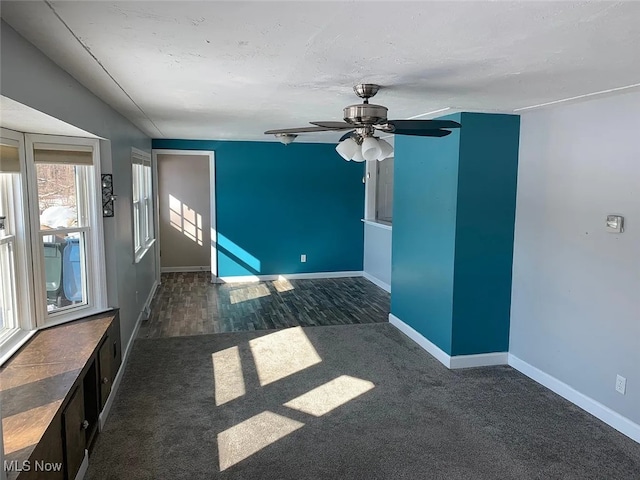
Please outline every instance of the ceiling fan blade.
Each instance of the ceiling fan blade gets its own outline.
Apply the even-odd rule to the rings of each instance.
[[[355,132],[355,130],[351,130],[353,131],[348,132],[342,136],[339,140],[339,142],[341,142],[351,137]]]
[[[392,133],[399,135],[424,136],[422,137],[443,137],[448,135],[452,133],[452,130],[432,129],[425,129],[421,130],[417,129],[397,129]]]
[[[336,129],[317,126],[312,127],[304,127],[283,129],[279,129],[269,130],[263,133],[268,134],[275,134],[282,133],[289,134],[306,133],[328,131],[332,131]]]
[[[460,128],[461,126],[459,123],[451,120],[390,120],[386,123],[396,128],[393,133],[397,133],[398,129],[413,130],[441,129],[446,128]]]
[[[311,124],[326,128],[335,130],[352,129],[356,127],[356,125],[345,122],[323,121],[319,122],[310,122]]]

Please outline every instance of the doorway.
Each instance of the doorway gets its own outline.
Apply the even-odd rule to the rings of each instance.
[[[157,219],[159,244],[157,261],[159,266],[158,272],[191,272],[204,271],[211,272],[211,282],[217,282],[217,249],[215,203],[215,156],[213,151],[154,150],[153,154],[156,171],[158,203]]]

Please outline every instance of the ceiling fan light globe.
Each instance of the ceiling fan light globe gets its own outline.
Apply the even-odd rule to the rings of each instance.
[[[291,144],[297,137],[299,135],[288,133],[278,133],[274,135],[282,144],[287,145]]]
[[[356,150],[356,152],[352,158],[353,161],[358,162],[364,162],[365,160],[364,156],[363,158],[361,147]]]
[[[336,150],[340,155],[344,159],[348,161],[352,159],[359,147],[356,141],[352,138],[347,138],[341,142],[336,146]]]
[[[388,158],[393,155],[393,147],[387,141],[383,139],[379,139],[378,142],[379,145],[381,150],[381,154],[376,158],[380,161],[385,159]]]
[[[373,137],[365,137],[362,143],[362,155],[366,161],[376,160],[380,155],[382,151],[377,139]]]

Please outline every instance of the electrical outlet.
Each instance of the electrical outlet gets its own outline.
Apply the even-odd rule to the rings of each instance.
[[[307,260],[307,258],[306,254],[301,254],[300,259],[301,263],[305,263]]]
[[[622,375],[617,375],[616,379],[616,383],[615,387],[616,391],[624,395],[626,390],[626,378],[621,376]]]

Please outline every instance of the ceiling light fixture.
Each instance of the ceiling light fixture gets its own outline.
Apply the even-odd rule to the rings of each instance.
[[[343,158],[348,161],[349,161],[355,156],[356,152],[360,147],[359,145],[353,137],[349,137],[341,142],[336,146],[336,150],[340,155]]]
[[[282,144],[287,145],[291,143],[296,139],[298,135],[289,133],[278,133],[274,135]]]
[[[361,136],[359,135],[354,135],[338,143],[336,150],[342,158],[348,161],[352,160],[357,162],[370,161],[376,160],[381,161],[393,155],[393,147],[386,141],[370,135]]]
[[[362,146],[362,154],[365,159],[369,161],[375,160],[381,155],[382,151],[378,143],[378,139],[371,136],[368,136],[363,139]]]
[[[362,154],[362,152],[361,148],[358,148],[355,153],[353,157],[350,159],[356,162],[364,162],[365,160]]]

